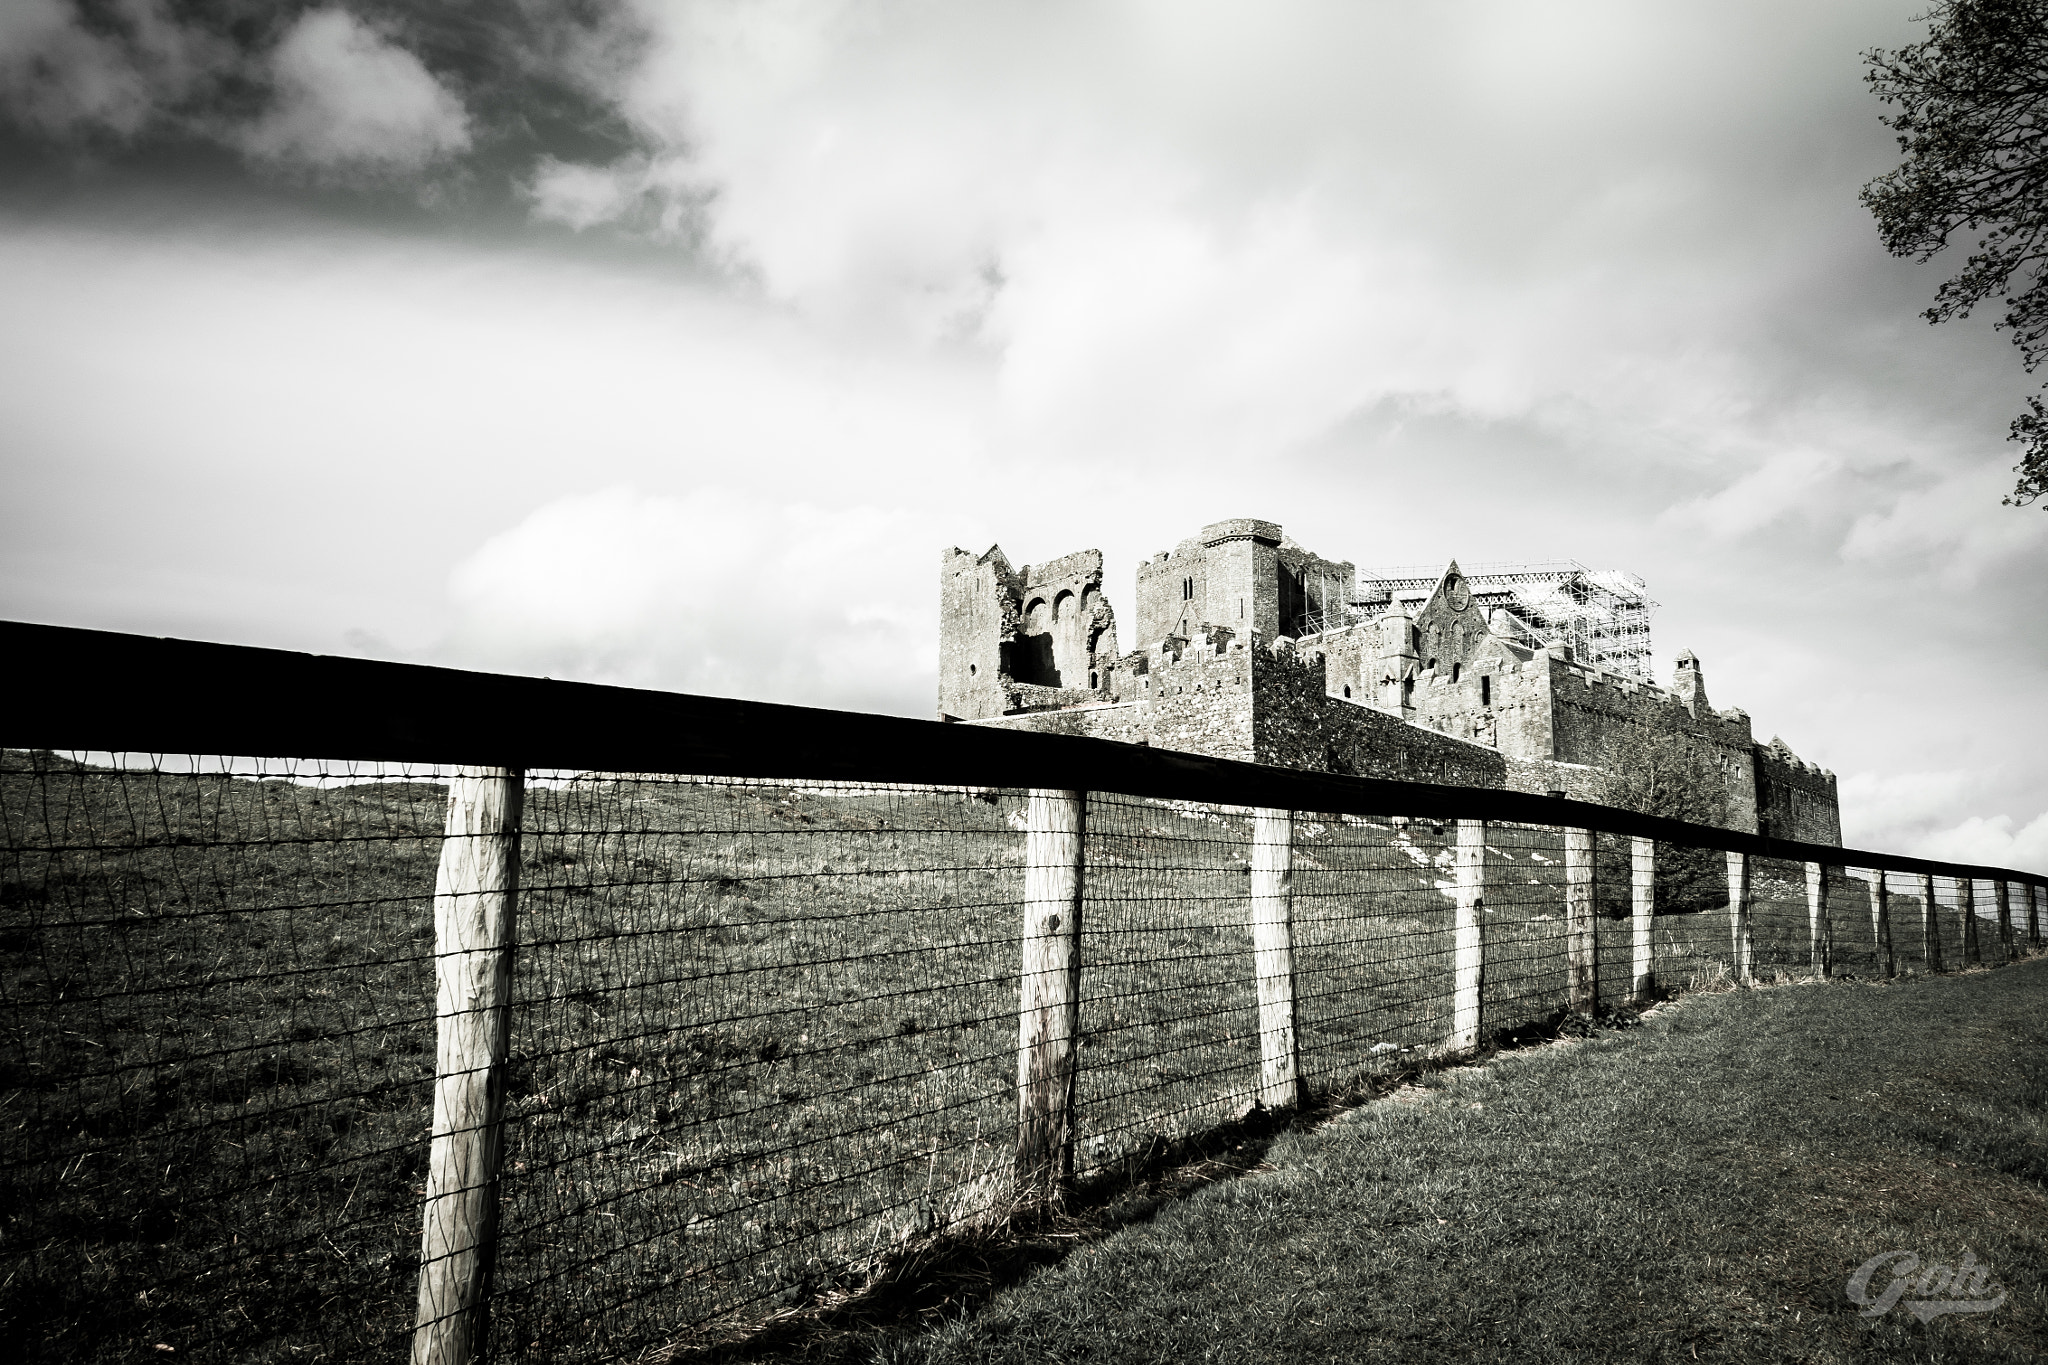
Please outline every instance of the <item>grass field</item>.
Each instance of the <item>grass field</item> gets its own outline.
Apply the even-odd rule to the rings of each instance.
[[[1418,1086],[1273,1143],[1257,1173],[1205,1189],[1070,1255],[965,1319],[919,1336],[860,1343],[858,1359],[936,1365],[942,1362],[1740,1361],[2039,1361],[2048,1331],[2048,960],[2003,970],[1878,984],[1831,982],[1687,997],[1654,1010],[1643,1027],[1499,1056],[1486,1065],[1438,1072]],[[1952,1266],[1972,1252],[2008,1295],[1997,1310],[1918,1319],[1903,1307],[1866,1319],[1845,1290],[1859,1264],[1893,1249]]]
[[[906,1247],[1002,1218],[1010,1207],[1022,794],[797,787],[652,779],[535,781],[528,790],[495,1338],[501,1354],[574,1359],[697,1339],[851,1288]],[[431,895],[446,789],[428,772],[400,780],[308,765],[287,777],[103,770],[10,752],[0,759],[6,861],[0,875],[0,1109],[11,1138],[0,1169],[0,1330],[37,1358],[99,1360],[164,1345],[183,1355],[289,1360],[388,1358],[411,1321],[432,1047]],[[1079,1167],[1111,1181],[1247,1108],[1258,1058],[1246,905],[1250,827],[1241,811],[1091,797],[1083,949]],[[1440,1046],[1449,987],[1449,831],[1425,823],[1302,816],[1296,836],[1296,944],[1304,1067],[1323,1094],[1347,1092]],[[1498,827],[1489,834],[1488,1026],[1512,1030],[1563,1006],[1561,851],[1555,831]],[[1758,871],[1758,959],[1767,975],[1805,965],[1808,920],[1796,868]],[[1727,915],[1713,909],[1658,918],[1658,972],[1678,985],[1715,975],[1728,953]],[[1627,982],[1627,922],[1601,921],[1602,970]]]

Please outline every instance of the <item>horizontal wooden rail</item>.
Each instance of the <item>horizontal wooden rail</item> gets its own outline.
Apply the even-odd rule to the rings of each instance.
[[[1597,804],[1504,790],[1390,781],[1276,768],[1105,740],[34,624],[0,621],[0,654],[12,660],[14,696],[0,744],[20,748],[421,763],[441,765],[1080,790],[1320,813],[1535,824],[1596,831],[1794,862],[2048,885],[2041,874],[1801,843],[1647,816]]]

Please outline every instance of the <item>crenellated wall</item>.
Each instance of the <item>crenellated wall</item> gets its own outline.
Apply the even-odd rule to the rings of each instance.
[[[1757,833],[1804,842],[1839,845],[1841,841],[1839,794],[1835,775],[1798,758],[1775,736],[1768,746],[1756,746],[1753,751],[1757,812]]]

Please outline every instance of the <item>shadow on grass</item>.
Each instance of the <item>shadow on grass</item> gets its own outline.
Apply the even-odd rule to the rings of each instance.
[[[993,1226],[932,1237],[880,1257],[863,1283],[778,1314],[764,1324],[712,1327],[696,1342],[674,1344],[646,1355],[647,1365],[701,1365],[762,1360],[828,1365],[871,1360],[878,1344],[970,1315],[989,1300],[1084,1246],[1148,1221],[1199,1190],[1269,1169],[1265,1156],[1282,1137],[1319,1128],[1369,1103],[1427,1084],[1438,1073],[1476,1066],[1504,1054],[1641,1026],[1644,1011],[1679,994],[1658,986],[1642,1007],[1601,1005],[1593,1015],[1566,1010],[1494,1034],[1476,1051],[1436,1054],[1365,1076],[1351,1086],[1312,1093],[1303,1104],[1280,1111],[1256,1108],[1231,1121],[1178,1140],[1155,1142],[1154,1148],[1073,1183],[1058,1207],[1017,1208]]]

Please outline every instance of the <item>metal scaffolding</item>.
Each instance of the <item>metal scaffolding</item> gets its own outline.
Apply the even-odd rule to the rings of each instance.
[[[1488,609],[1504,607],[1513,623],[1534,645],[1568,645],[1577,660],[1644,680],[1652,680],[1654,664],[1650,622],[1659,604],[1648,597],[1644,580],[1620,569],[1595,570],[1575,560],[1562,559],[1527,563],[1486,563],[1459,567],[1477,602]],[[1433,592],[1445,569],[1419,565],[1361,569],[1356,611],[1360,620],[1383,614],[1396,601],[1416,607]]]

